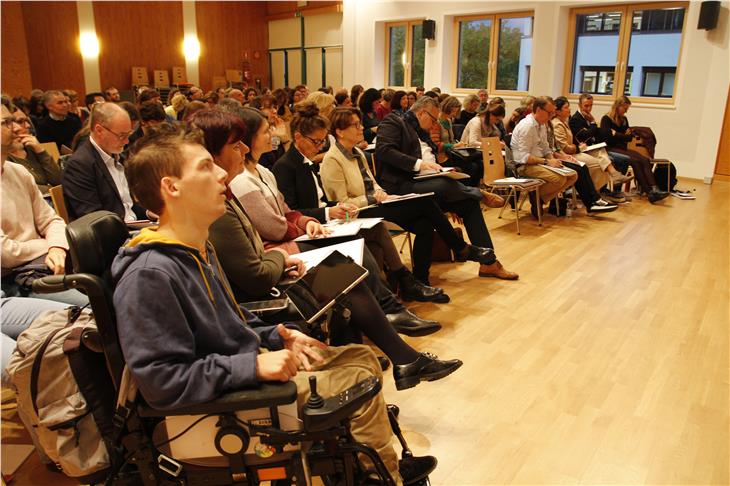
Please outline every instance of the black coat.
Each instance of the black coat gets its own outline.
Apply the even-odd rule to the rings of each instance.
[[[315,171],[316,177],[319,178],[317,168],[305,164],[303,155],[292,144],[289,150],[278,160],[274,164],[272,171],[276,178],[279,191],[283,194],[286,202],[290,209],[299,211],[303,214],[317,219],[321,222],[325,222],[325,208],[320,208],[317,196],[317,188],[311,173]],[[334,206],[337,202],[329,201],[324,195],[322,200],[328,206]]]
[[[590,145],[604,141],[602,137],[598,126],[595,122],[590,124],[577,110],[570,118],[568,124],[575,140],[576,144],[581,143],[586,143]]]
[[[67,161],[62,180],[63,191],[70,220],[74,220],[97,210],[110,210],[124,219],[125,212],[121,197],[110,173],[99,154],[89,140],[78,147]],[[134,204],[133,209],[139,219],[145,219],[145,210]]]
[[[379,169],[376,176],[378,182],[386,192],[394,194],[404,194],[412,192],[413,178],[417,173],[413,170],[414,165],[422,155],[420,142],[416,130],[408,124],[404,118],[390,114],[379,125],[376,145],[375,156]]]

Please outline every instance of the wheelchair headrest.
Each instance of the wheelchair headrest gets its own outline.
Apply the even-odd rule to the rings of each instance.
[[[109,211],[97,211],[86,215],[68,224],[66,230],[74,271],[80,273],[91,273],[107,280],[112,262],[122,244],[129,238],[129,232],[125,224],[117,214]]]

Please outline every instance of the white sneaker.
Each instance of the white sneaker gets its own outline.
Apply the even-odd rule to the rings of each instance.
[[[671,192],[671,195],[677,198],[687,200],[695,200],[696,198],[692,193],[675,190]]]
[[[615,211],[618,207],[618,205],[610,203],[602,199],[599,199],[589,208],[586,210],[590,213],[606,212],[610,212]]]

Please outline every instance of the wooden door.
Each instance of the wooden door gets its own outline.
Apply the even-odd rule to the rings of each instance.
[[[726,105],[723,125],[720,142],[718,148],[715,171],[715,174],[719,175],[730,176],[730,91],[729,89]]]

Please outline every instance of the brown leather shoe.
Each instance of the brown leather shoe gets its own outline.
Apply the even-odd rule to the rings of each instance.
[[[493,277],[506,280],[517,280],[519,277],[519,275],[513,272],[506,270],[499,261],[495,261],[495,262],[489,265],[480,265],[479,272],[479,277]]]
[[[505,200],[500,196],[496,194],[489,192],[485,190],[481,190],[482,196],[482,201],[487,207],[494,208],[501,208],[505,204]]]

